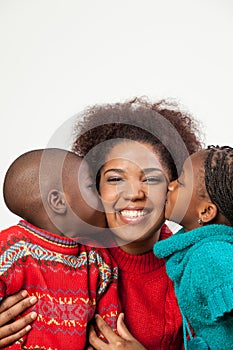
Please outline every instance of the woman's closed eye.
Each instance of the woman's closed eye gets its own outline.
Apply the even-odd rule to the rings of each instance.
[[[108,178],[107,177],[107,182],[114,183],[118,183],[124,180],[122,177],[118,176],[112,176]]]
[[[144,178],[142,182],[152,183],[153,184],[160,183],[164,182],[164,177],[152,176],[148,176]]]

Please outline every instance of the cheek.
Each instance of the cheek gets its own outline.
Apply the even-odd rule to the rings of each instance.
[[[90,191],[88,194],[86,203],[87,203],[88,206],[97,210],[102,210],[103,212],[103,207],[102,202],[99,197],[97,193]]]
[[[97,199],[99,198],[93,195],[89,195],[89,197],[87,201],[84,200],[80,201],[79,205],[78,216],[84,221],[91,225],[98,227],[102,227],[102,228],[106,227],[106,219],[104,209],[102,203]]]
[[[113,202],[114,204],[114,202],[103,200],[103,198],[101,198],[102,202],[102,206],[106,216],[107,220],[108,222],[108,220],[112,220],[113,216],[113,215],[115,212]]]
[[[178,191],[177,190],[173,190],[173,191],[168,192],[167,197],[167,199],[171,205],[174,205],[176,203]]]
[[[163,186],[159,188],[158,187],[153,189],[154,190],[150,190],[149,195],[149,197],[153,203],[154,207],[157,208],[163,208],[165,204],[167,193],[167,186]]]
[[[167,194],[167,198],[165,199],[167,199],[165,207],[165,215],[166,219],[171,219],[172,215],[172,210],[173,212],[176,201],[177,197],[177,192],[175,191],[169,191]]]
[[[108,207],[112,205],[117,199],[119,196],[119,192],[117,188],[117,186],[110,186],[105,183],[103,184],[100,183],[100,196],[103,203],[104,207],[108,206]]]
[[[82,215],[88,217],[92,215],[97,211],[103,212],[104,211],[102,203],[97,192],[90,188],[86,188],[84,187],[80,193],[77,193],[75,199],[78,212],[82,213]]]

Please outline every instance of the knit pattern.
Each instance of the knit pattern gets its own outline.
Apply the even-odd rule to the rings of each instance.
[[[120,311],[120,306],[117,289],[118,269],[107,250],[79,244],[77,240],[61,237],[39,229],[25,221],[21,220],[18,224],[0,232],[0,301],[3,297],[13,294],[22,289],[27,289],[29,295],[38,297],[38,302],[30,309],[38,312],[38,317],[32,326],[32,330],[15,344],[5,349],[41,349],[45,350],[84,349],[86,344],[87,334],[87,324],[92,320],[95,313],[99,313],[115,331],[117,317]]]
[[[144,346],[148,350],[181,350],[183,342],[182,333],[182,319],[177,302],[172,282],[166,273],[165,262],[163,259],[159,259],[154,255],[152,250],[142,255],[131,255],[126,253],[119,247],[115,247],[110,249],[112,255],[116,261],[119,267],[119,289],[123,310],[125,310],[125,322],[131,332]],[[160,240],[165,240],[172,234],[168,227],[164,225],[161,230]]]
[[[167,272],[175,284],[175,290],[181,310],[190,322],[195,334],[205,340],[211,350],[218,350],[233,349],[233,318],[232,314],[233,306],[233,227],[222,225],[209,225],[187,232],[181,230],[166,241],[156,243],[154,247],[154,251],[157,256],[167,260],[166,264]]]

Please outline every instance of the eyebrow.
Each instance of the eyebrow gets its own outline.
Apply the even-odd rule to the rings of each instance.
[[[155,172],[153,171],[157,172],[157,171],[163,174],[164,176],[164,172],[159,168],[144,168],[146,169],[142,169],[141,172],[142,173],[146,173]],[[125,172],[123,169],[117,168],[110,168],[112,169],[107,169],[104,173],[104,175],[108,173],[109,172],[116,172],[121,174]]]

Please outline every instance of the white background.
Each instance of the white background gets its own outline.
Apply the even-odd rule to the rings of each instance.
[[[232,132],[233,50],[233,0],[81,0],[0,0],[0,114],[1,118],[0,139],[0,184],[1,188],[0,207],[1,229],[14,224],[18,219],[6,209],[2,197],[2,184],[5,172],[12,161],[22,153],[35,148],[46,147],[56,130],[87,106],[97,103],[122,101],[132,97],[146,95],[153,100],[160,98],[173,98],[202,122],[207,144],[227,144],[233,146]],[[56,137],[56,146],[67,145],[70,133],[70,123],[67,129]]]

